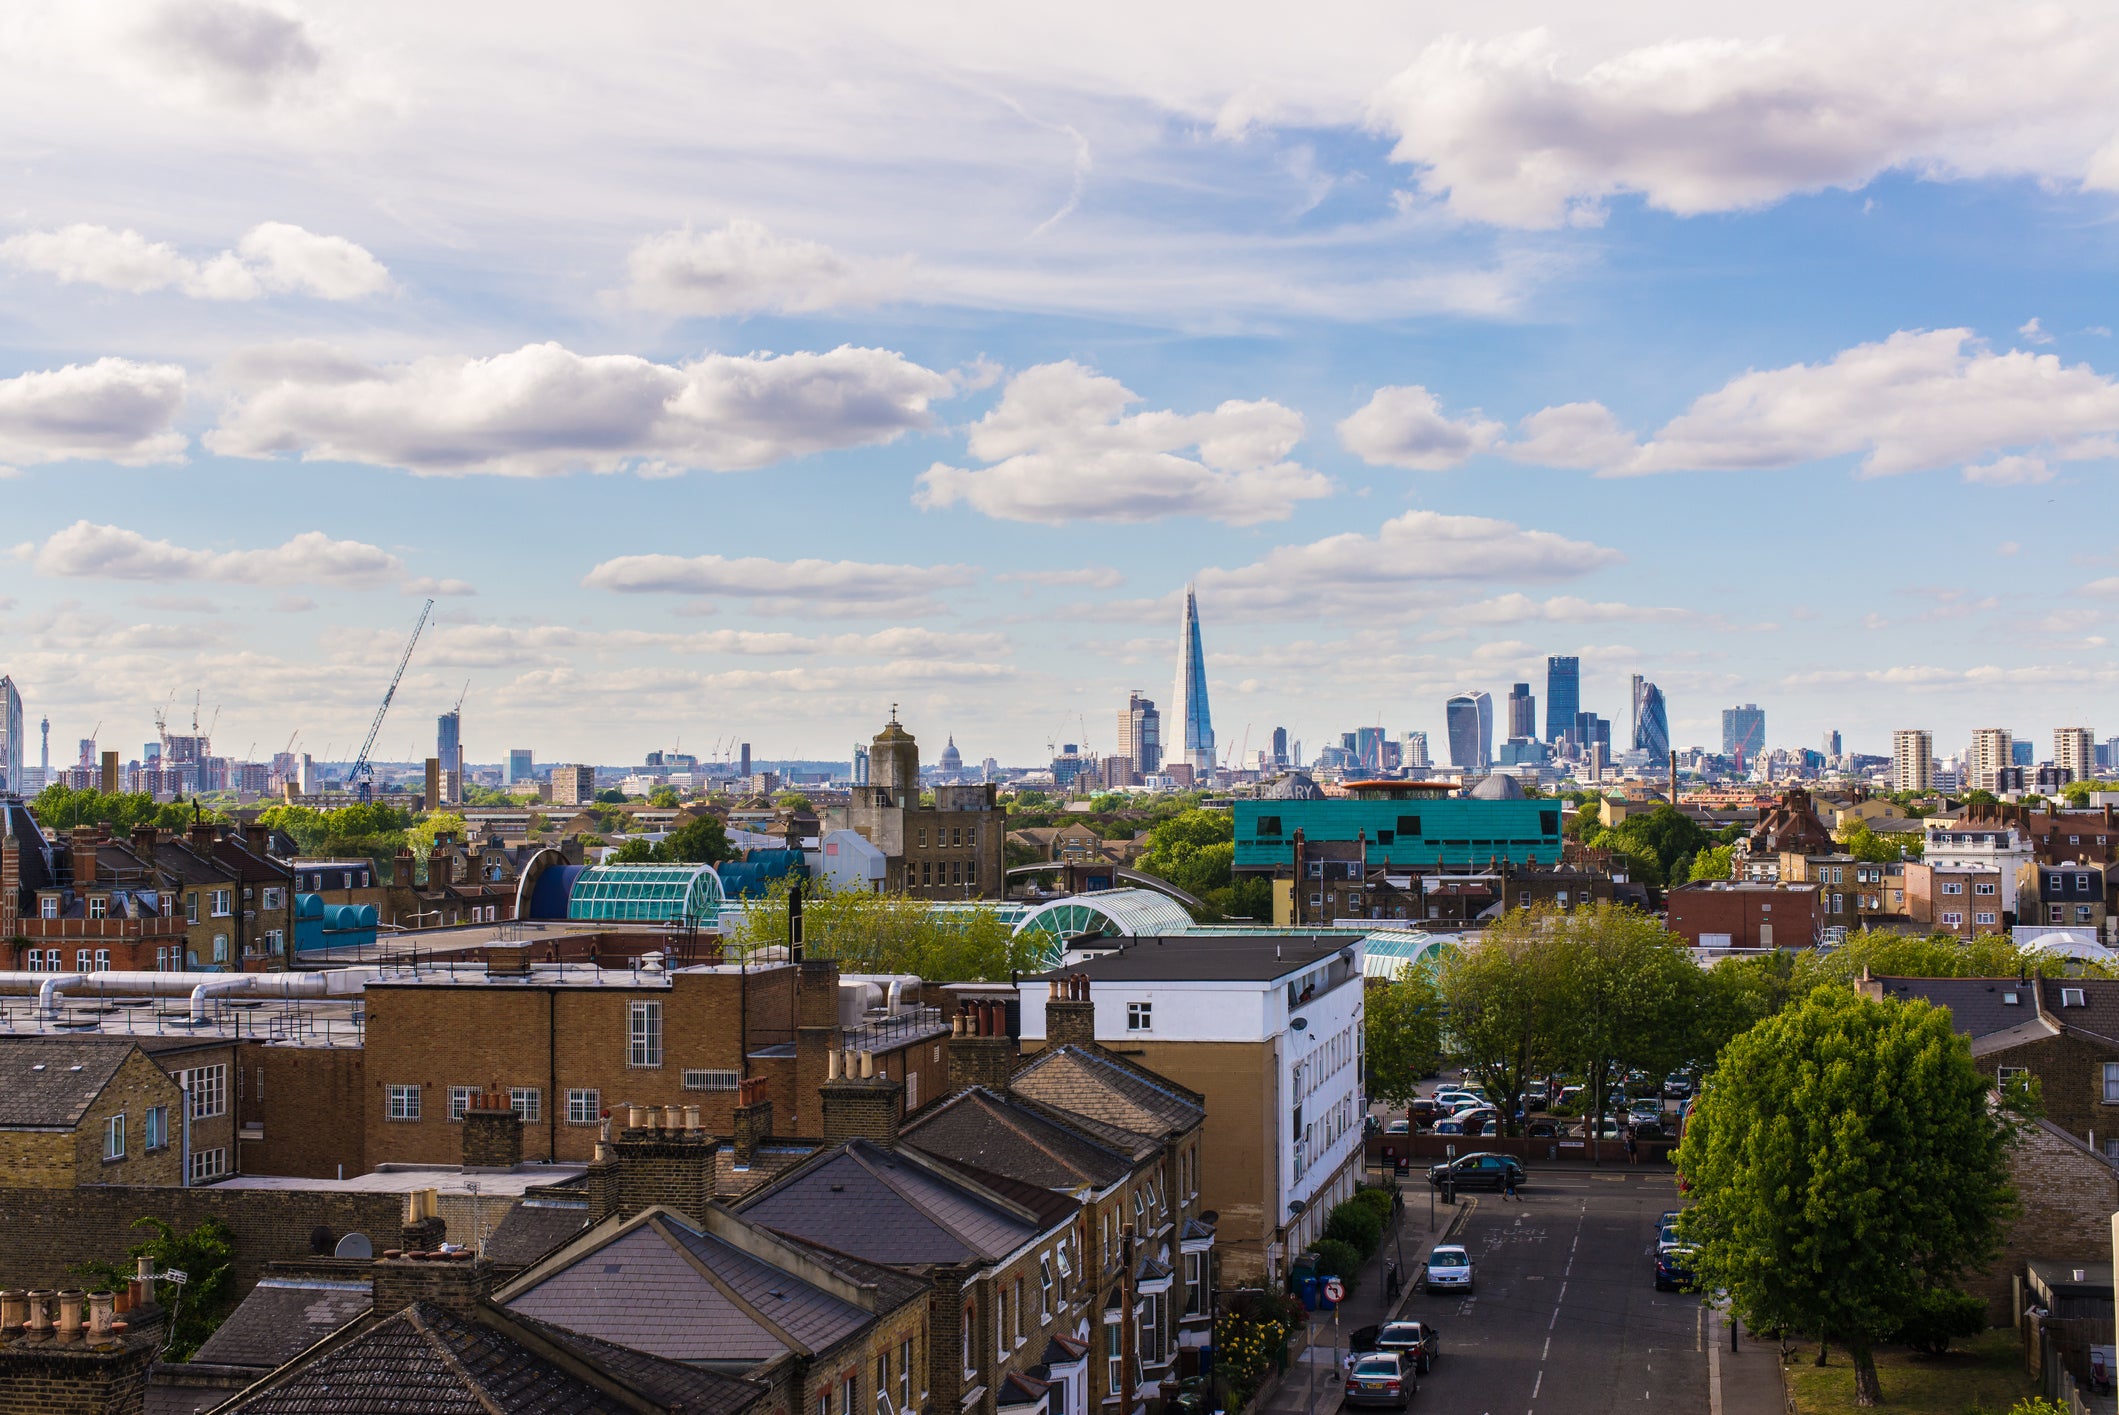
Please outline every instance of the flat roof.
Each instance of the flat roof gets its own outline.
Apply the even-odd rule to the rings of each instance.
[[[369,1172],[339,1180],[288,1176],[242,1175],[218,1182],[213,1188],[326,1192],[408,1193],[428,1189],[469,1196],[473,1192],[486,1197],[520,1196],[532,1188],[564,1183],[586,1174],[586,1164],[563,1163],[525,1163],[508,1170],[488,1169],[464,1170],[461,1166],[383,1165]]]
[[[1134,981],[1241,981],[1270,982],[1305,970],[1330,959],[1360,942],[1360,937],[1347,934],[1283,935],[1188,935],[1141,936],[1124,940],[1120,948],[1086,957],[1080,962],[1035,977],[1081,974],[1093,980]]]

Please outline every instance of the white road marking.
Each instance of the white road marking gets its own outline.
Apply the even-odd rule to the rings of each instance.
[[[1541,1363],[1549,1357],[1550,1344],[1552,1339],[1550,1335],[1545,1340],[1543,1351],[1541,1353]]]
[[[1542,1370],[1540,1370],[1534,1382],[1534,1386],[1531,1398],[1534,1400],[1537,1396],[1542,1385]]]

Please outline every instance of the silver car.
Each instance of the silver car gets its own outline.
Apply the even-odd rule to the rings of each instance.
[[[1427,1263],[1425,1283],[1429,1291],[1460,1290],[1468,1294],[1474,1290],[1474,1267],[1468,1251],[1460,1245],[1442,1245],[1432,1250]]]

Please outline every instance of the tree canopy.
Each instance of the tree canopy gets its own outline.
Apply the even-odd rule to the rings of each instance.
[[[193,821],[193,804],[183,800],[159,804],[147,793],[104,793],[94,788],[71,788],[59,782],[45,787],[31,802],[35,816],[47,832],[59,833],[81,825],[107,826],[114,835],[128,835],[135,827],[148,826],[164,830],[182,830]],[[221,818],[211,809],[203,811],[204,818],[211,820]]]
[[[924,901],[854,889],[833,892],[823,881],[803,882],[805,951],[809,957],[836,958],[845,972],[905,972],[936,982],[996,981],[1043,966],[1042,940],[1016,937],[991,907],[940,909]],[[787,896],[792,884],[784,877],[769,884],[765,897],[735,919],[726,937],[732,951],[787,946],[789,939]]]
[[[1413,967],[1389,984],[1369,988],[1364,997],[1364,1049],[1369,1075],[1369,1094],[1397,1106],[1411,1102],[1419,1080],[1437,1070],[1441,1055],[1442,996],[1432,971]]]
[[[1233,816],[1230,812],[1190,808],[1155,825],[1147,833],[1146,848],[1136,864],[1140,870],[1166,880],[1202,900],[1217,916],[1270,917],[1272,885],[1262,877],[1234,878]]]
[[[1733,1040],[1693,1112],[1676,1159],[1695,1200],[1680,1222],[1702,1288],[1727,1291],[1737,1314],[1757,1330],[1811,1333],[1846,1348],[1855,1365],[1857,1405],[1874,1405],[1880,1396],[1871,1348],[1903,1328],[1933,1292],[1948,1289],[1991,1256],[2011,1200],[2006,1168],[2007,1122],[1988,1104],[1988,1084],[1944,1011],[1919,1003],[1869,1000],[1845,988],[1821,988]]]

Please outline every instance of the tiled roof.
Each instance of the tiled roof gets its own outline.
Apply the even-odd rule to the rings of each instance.
[[[526,1267],[580,1234],[589,1225],[590,1211],[585,1199],[580,1202],[539,1197],[527,1197],[512,1207],[486,1239],[485,1255],[499,1267]]]
[[[135,1048],[129,1042],[117,1039],[94,1041],[81,1038],[8,1037],[0,1040],[0,1128],[73,1128]]]
[[[876,1263],[902,1265],[989,1261],[1009,1254],[1044,1230],[1035,1217],[916,1152],[893,1152],[863,1139],[823,1152],[740,1205],[742,1215],[775,1230]]]
[[[2109,1039],[2119,1040],[2119,979],[2073,978],[2041,978],[2034,984],[2042,989],[2044,1008],[2051,1018],[2068,1027],[2075,1028]],[[2063,1006],[2062,989],[2080,989],[2084,1000],[2084,1006]]]
[[[371,1310],[372,1291],[370,1282],[268,1277],[260,1281],[199,1349],[195,1358],[198,1362],[274,1370]]]
[[[711,1235],[689,1228],[668,1210],[651,1210],[525,1274],[526,1286],[511,1286],[503,1302],[509,1310],[671,1360],[767,1362],[789,1352],[807,1354],[826,1350],[862,1330],[873,1318],[870,1312]]]
[[[1990,1034],[2006,1031],[2037,1020],[2036,996],[2033,986],[2016,979],[1969,978],[1873,977],[1886,998],[1923,1000],[1949,1011],[1954,1031],[1975,1039]],[[2018,1000],[2013,1004],[2004,1000],[2011,995]]]
[[[1198,1126],[1204,1120],[1204,1107],[1181,1088],[1089,1048],[1069,1045],[1046,1048],[1010,1078],[1011,1090],[1060,1111],[1094,1120],[1138,1135],[1156,1137]]]
[[[768,1385],[706,1368],[674,1362],[518,1315],[514,1320],[532,1334],[553,1342],[600,1370],[611,1374],[639,1393],[685,1415],[732,1415],[751,1408],[770,1393]]]
[[[925,1110],[902,1130],[902,1141],[933,1155],[1020,1178],[1051,1189],[1070,1189],[1086,1182],[1097,1189],[1123,1178],[1132,1168],[1129,1145],[1125,1154],[1024,1104],[975,1086]]]
[[[281,1375],[225,1408],[243,1415],[630,1415],[638,1407],[578,1378],[490,1323],[477,1322],[420,1302],[385,1319],[366,1332]],[[690,1375],[682,1370],[666,1373],[673,1382]],[[675,1401],[657,1401],[667,1409]]]

